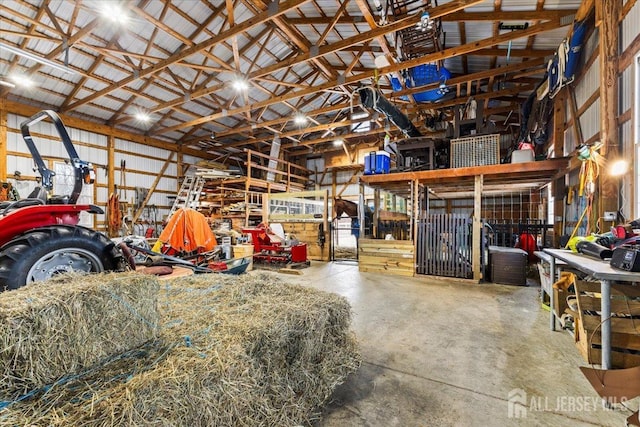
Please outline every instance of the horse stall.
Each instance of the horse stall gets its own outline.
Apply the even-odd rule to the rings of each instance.
[[[424,214],[419,217],[417,226],[416,259],[416,273],[421,274],[462,278],[471,278],[473,273],[472,268],[472,219],[466,215],[458,214]]]
[[[355,202],[344,199],[338,198],[333,199],[333,208],[335,215],[331,223],[330,258],[333,261],[351,261],[358,260],[358,243],[361,236],[361,232],[359,211],[359,205]],[[372,234],[372,213],[367,207],[363,210],[364,220],[364,236],[368,236]]]
[[[307,255],[308,260],[329,261],[329,225],[328,214],[329,210],[327,189],[318,191],[305,191],[286,193],[263,194],[263,202],[267,210],[266,215],[268,224],[281,224],[284,232],[288,238],[297,240],[302,243],[306,243]]]

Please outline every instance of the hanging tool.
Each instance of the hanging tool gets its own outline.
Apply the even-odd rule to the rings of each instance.
[[[117,185],[117,190],[119,202],[119,209],[121,221],[121,234],[124,235],[131,234],[127,224],[124,219],[128,214],[128,205],[126,197],[127,196],[126,183],[126,160],[121,159],[120,164],[120,183],[118,187]]]

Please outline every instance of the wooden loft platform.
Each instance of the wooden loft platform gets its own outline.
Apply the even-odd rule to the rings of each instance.
[[[428,188],[431,195],[442,199],[465,198],[474,196],[474,185],[476,176],[483,176],[482,194],[517,193],[531,189],[538,189],[552,181],[556,175],[566,169],[569,163],[569,158],[554,158],[547,160],[521,163],[455,168],[361,176],[360,183],[401,196],[409,198],[411,193],[411,185],[416,182]]]
[[[205,192],[215,193],[218,188],[235,189],[247,192],[290,192],[301,191],[306,188],[311,171],[301,166],[251,150],[245,150],[246,158],[244,165],[246,176],[234,176],[206,179],[205,186]]]

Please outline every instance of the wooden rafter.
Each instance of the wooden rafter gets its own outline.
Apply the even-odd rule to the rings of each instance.
[[[399,64],[394,62],[396,53],[388,41],[395,31],[415,25],[420,15],[392,17],[383,24],[367,0],[300,1],[240,0],[211,1],[203,0],[140,0],[129,5],[129,11],[145,29],[126,27],[117,32],[102,31],[103,21],[97,9],[82,2],[74,2],[73,8],[59,8],[49,0],[33,0],[17,11],[0,8],[0,35],[19,47],[59,62],[65,47],[70,46],[70,66],[79,72],[74,77],[57,75],[41,65],[26,67],[23,59],[0,56],[6,69],[20,69],[55,83],[38,90],[44,98],[61,100],[50,107],[88,117],[117,128],[134,130],[139,126],[131,114],[139,108],[152,113],[155,121],[145,133],[207,151],[213,150],[209,140],[212,131],[233,150],[249,146],[266,149],[275,132],[285,138],[284,152],[299,153],[324,150],[338,134],[352,147],[356,141],[377,142],[382,132],[377,127],[364,135],[348,131],[350,95],[359,85],[416,66],[459,56],[452,66],[458,72],[446,83],[458,98],[435,105],[415,103],[413,94],[435,88],[434,84],[394,92],[387,77],[380,79],[377,86],[413,120],[425,109],[448,109],[475,89],[487,107],[490,99],[502,102],[495,108],[485,108],[485,115],[511,112],[542,76],[544,60],[554,52],[549,49],[533,50],[535,34],[558,28],[572,13],[585,16],[593,12],[595,0],[584,0],[579,10],[545,10],[544,0],[528,0],[529,11],[503,11],[501,0],[492,0],[494,11],[471,11],[467,8],[487,0],[454,0],[430,9],[432,17],[441,19],[448,28],[458,28],[461,42],[457,47],[447,40],[447,50]],[[235,95],[225,84],[234,72],[248,75],[252,89],[245,94]],[[498,22],[523,20],[531,25],[526,31],[508,35],[497,31]],[[492,66],[509,54],[510,66],[492,70],[479,69],[480,61],[467,60],[469,56],[490,56]],[[493,37],[471,43],[469,30],[476,24],[495,29]],[[290,121],[293,110],[303,111],[311,121],[306,129],[294,128]],[[505,49],[506,42],[522,37],[529,49]],[[374,60],[384,54],[393,65],[375,71]],[[1,95],[13,97],[13,92],[3,87]],[[620,11],[620,17],[630,8],[628,1]],[[49,42],[49,50],[45,50],[40,40]],[[337,135],[324,135],[329,128]]]

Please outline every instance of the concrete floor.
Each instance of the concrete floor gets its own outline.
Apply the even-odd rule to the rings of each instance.
[[[313,262],[311,267],[302,271],[302,276],[287,275],[285,280],[344,295],[351,302],[354,313],[353,325],[361,346],[363,361],[361,368],[336,390],[319,426],[524,426],[622,426],[631,411],[623,409],[607,410],[577,367],[585,365],[569,333],[549,331],[548,312],[539,307],[539,288],[486,284],[481,285],[424,277],[410,278],[359,272],[356,263],[327,263]],[[524,404],[509,404],[515,392]],[[638,401],[634,400],[627,405],[637,411]],[[518,417],[509,416],[509,405]]]

